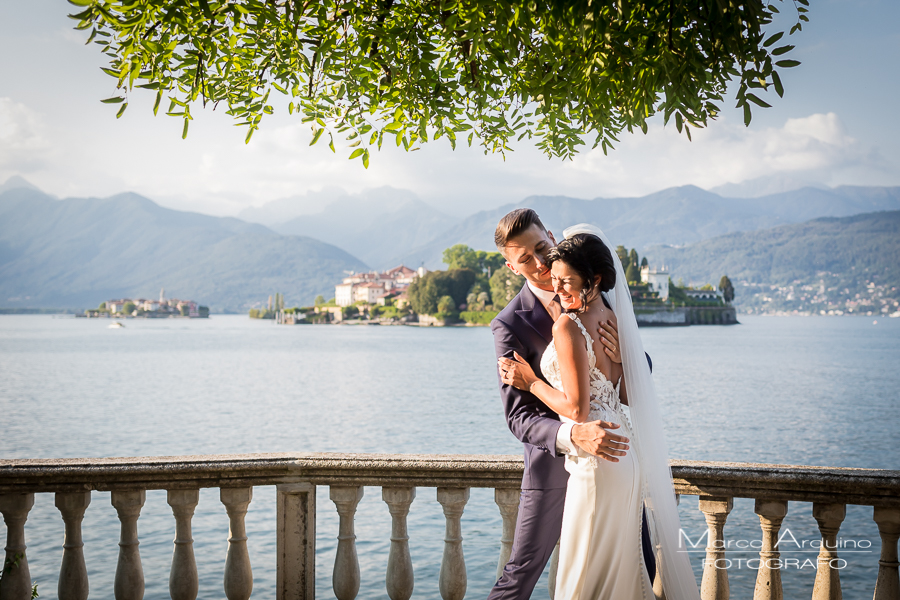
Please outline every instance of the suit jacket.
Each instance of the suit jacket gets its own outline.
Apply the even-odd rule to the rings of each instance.
[[[556,414],[534,395],[503,384],[497,372],[501,396],[509,429],[524,445],[525,468],[522,483],[522,489],[553,489],[566,487],[568,475],[564,467],[564,457],[556,453],[556,439],[561,422]],[[553,319],[526,284],[519,293],[498,315],[491,323],[496,355],[509,358],[516,352],[528,362],[536,374],[543,379],[540,367],[540,360],[552,337]]]

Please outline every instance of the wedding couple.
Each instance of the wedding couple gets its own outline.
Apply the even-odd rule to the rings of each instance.
[[[526,279],[525,287],[492,322],[502,399],[510,431],[524,443],[525,465],[515,537],[510,558],[488,600],[528,600],[555,546],[560,542],[554,600],[654,600],[653,580],[658,568],[662,590],[668,600],[698,600],[700,595],[686,552],[679,552],[679,521],[660,414],[650,373],[650,358],[643,352],[624,271],[608,240],[598,228],[583,224],[568,228],[559,245],[532,209],[516,209],[502,218],[495,231],[495,242],[509,268]]]

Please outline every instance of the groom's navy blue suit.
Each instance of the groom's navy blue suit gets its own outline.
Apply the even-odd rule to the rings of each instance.
[[[524,445],[524,471],[518,518],[513,546],[509,561],[489,596],[489,600],[528,600],[560,536],[563,510],[568,475],[564,467],[564,457],[557,454],[556,443],[560,422],[558,416],[533,394],[518,390],[500,381],[501,396],[508,425],[511,431]],[[526,284],[519,293],[498,315],[491,323],[497,357],[513,358],[514,351],[525,359],[542,379],[540,360],[552,337],[553,320],[545,308]],[[652,578],[656,570],[645,524],[642,537],[645,561]]]

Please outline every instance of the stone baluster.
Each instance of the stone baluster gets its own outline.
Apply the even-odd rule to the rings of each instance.
[[[895,508],[875,507],[873,517],[878,527],[881,539],[881,553],[879,563],[879,568],[874,595],[874,600],[895,600],[900,597],[900,576],[898,576],[898,568],[900,564],[898,560],[898,538],[900,538],[900,509]]]
[[[662,581],[662,573],[660,569],[658,548],[653,548],[651,542],[651,551],[653,552],[656,559],[656,568],[655,573],[652,578],[652,590],[655,600],[667,600]],[[675,498],[676,506],[680,506],[680,494],[675,494]],[[646,506],[643,509],[642,519],[647,519],[647,511]],[[725,600],[727,600],[727,594],[726,592]]]
[[[818,525],[822,538],[822,543],[817,560],[817,570],[813,593],[812,600],[842,600],[842,596],[839,572],[837,565],[837,534],[846,515],[846,507],[842,504],[827,504],[813,503],[813,515]]]
[[[728,516],[733,508],[733,499],[729,497],[723,497],[701,496],[699,500],[699,509],[704,515],[708,528],[708,538],[701,585],[701,600],[728,600],[730,592],[727,565],[725,558],[724,527]]]
[[[129,490],[125,491],[111,491],[111,502],[117,512],[121,527],[118,560],[115,576],[114,593],[116,600],[142,600],[144,592],[144,579],[139,549],[137,522],[146,498],[145,490]]]
[[[220,500],[225,507],[229,518],[229,534],[224,576],[224,590],[227,600],[248,600],[251,596],[253,585],[253,578],[247,543],[245,519],[249,504],[252,499],[252,486],[241,488],[220,488]]]
[[[559,554],[560,548],[560,543],[558,540],[551,555],[550,562],[550,569],[548,575],[548,588],[550,600],[555,600],[555,595],[556,581],[558,569]]]
[[[193,548],[193,543],[191,527],[191,520],[199,500],[199,490],[192,490],[167,490],[167,502],[172,509],[176,524],[176,529],[172,562],[169,579],[169,589],[172,600],[195,600],[199,590],[199,578]]]
[[[414,572],[408,542],[407,516],[415,496],[415,488],[411,487],[404,488],[383,488],[382,493],[383,499],[388,505],[392,520],[391,546],[389,553],[386,575],[386,589],[390,600],[410,600],[414,587]]]
[[[58,584],[58,600],[87,600],[89,592],[89,584],[87,571],[83,553],[82,528],[82,523],[85,512],[91,500],[91,491],[60,493],[55,493],[55,504],[60,512],[65,525],[64,548]]]
[[[467,586],[467,579],[466,568],[462,543],[461,524],[460,520],[469,497],[469,488],[437,488],[437,500],[442,506],[446,522],[446,527],[442,560],[439,578],[439,588],[443,600],[460,600],[464,598]]]
[[[759,566],[754,593],[753,600],[783,600],[780,564],[780,553],[777,546],[777,542],[781,524],[788,511],[788,505],[786,501],[776,501],[756,499],[755,504],[755,511],[759,517],[763,535]]]
[[[517,489],[496,488],[495,491],[495,503],[498,505],[502,519],[501,546],[496,575],[497,580],[501,577],[503,570],[509,559],[513,545],[521,492]]]
[[[277,542],[276,600],[313,600],[315,596],[316,500],[316,486],[308,482],[277,484]]]
[[[358,504],[364,494],[364,490],[362,486],[346,487],[331,486],[330,491],[330,498],[335,503],[339,518],[339,528],[338,543],[333,573],[333,590],[337,600],[354,600],[358,593],[360,585],[360,572],[355,540],[354,517]]]
[[[3,576],[0,580],[0,600],[29,600],[32,595],[32,584],[26,555],[25,532],[24,528],[28,513],[34,505],[34,494],[29,492],[24,494],[6,494],[0,495],[0,510],[7,528],[7,541],[5,549],[5,559],[3,567]]]

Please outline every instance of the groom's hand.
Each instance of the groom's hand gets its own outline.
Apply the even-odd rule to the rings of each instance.
[[[626,455],[629,439],[608,430],[620,428],[619,424],[603,421],[594,421],[592,422],[574,424],[571,433],[572,442],[587,452],[600,458],[613,462],[619,462],[617,457]]]
[[[601,322],[598,332],[606,354],[614,363],[621,364],[622,360],[619,343],[618,332],[616,324],[612,320],[608,320]]]

